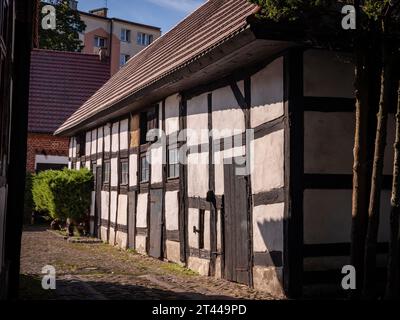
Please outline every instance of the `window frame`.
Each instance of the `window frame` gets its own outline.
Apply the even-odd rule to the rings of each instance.
[[[103,167],[102,178],[103,182],[102,180],[103,185],[109,185],[111,181],[111,161],[109,160],[104,160]],[[108,175],[106,175],[106,169],[108,166]]]
[[[121,28],[120,39],[122,42],[131,43],[131,35],[132,33],[130,29]]]
[[[120,57],[120,67],[122,67],[128,62],[131,57],[131,56],[127,54],[122,54],[121,52]],[[122,64],[122,57],[123,59],[124,62]]]
[[[137,35],[137,39],[136,41],[137,45],[143,46],[147,46],[151,44],[154,40],[154,35],[142,32],[138,32]]]
[[[147,152],[145,153],[140,154],[139,161],[139,170],[140,168],[139,175],[139,183],[142,184],[149,183],[150,181],[150,164],[148,160],[147,162]],[[143,163],[142,159],[146,159],[145,161],[147,165],[144,168]],[[145,179],[143,179],[144,175],[145,172]],[[142,170],[146,167],[145,171]]]
[[[97,48],[106,48],[107,46],[107,38],[99,36],[94,36],[94,46]],[[100,45],[100,40],[103,40],[105,45],[101,46]],[[98,39],[99,41],[97,41]]]
[[[119,180],[120,186],[128,186],[129,184],[129,159],[127,158],[121,158],[119,162]],[[124,171],[121,169],[126,165],[127,170],[124,175]],[[124,180],[123,177],[126,177],[126,181],[122,181]]]
[[[179,150],[178,145],[174,144],[175,145],[168,145],[167,148],[167,179],[170,180],[179,179],[180,177],[180,171],[179,154]],[[171,161],[170,152],[175,150],[176,152],[176,157],[175,161],[177,162],[171,163]],[[171,168],[173,165],[174,169],[175,175],[171,175]]]

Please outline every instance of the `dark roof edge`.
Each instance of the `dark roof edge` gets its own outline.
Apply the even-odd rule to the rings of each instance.
[[[198,72],[195,68],[191,68],[191,65],[193,65],[201,59],[204,59],[204,63],[201,67],[205,67],[208,60],[207,57],[214,52],[218,52],[221,46],[225,44],[229,41],[231,41],[240,36],[246,31],[253,42],[256,39],[248,24],[246,26],[232,34],[210,48],[200,53],[192,59],[170,71],[144,86],[135,92],[114,103],[105,109],[101,110],[96,114],[72,126],[61,129],[61,127],[55,131],[54,135],[71,135],[82,130],[82,127],[98,118],[103,117],[108,114],[112,114],[114,110],[128,104],[132,103],[132,101],[139,98],[143,92],[151,88],[150,90],[155,90],[163,85],[167,82],[172,80],[178,78],[181,73],[187,72],[191,74]]]

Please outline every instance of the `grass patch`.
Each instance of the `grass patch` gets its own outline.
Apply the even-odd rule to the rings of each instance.
[[[22,300],[52,300],[56,299],[56,294],[54,290],[43,290],[41,282],[41,278],[37,276],[27,275],[20,275],[20,281],[19,298]]]
[[[191,270],[174,263],[166,263],[161,265],[161,269],[162,269],[165,271],[172,273],[176,275],[193,276],[198,276],[199,274]]]

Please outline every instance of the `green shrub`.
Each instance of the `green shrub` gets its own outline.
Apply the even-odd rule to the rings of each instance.
[[[74,221],[81,221],[85,219],[91,202],[91,192],[93,188],[93,175],[88,169],[76,170],[71,170],[65,169],[62,171],[57,171],[51,170],[42,172],[34,177],[33,182],[32,193],[36,211],[47,213],[53,219],[58,219],[65,222],[68,218]]]

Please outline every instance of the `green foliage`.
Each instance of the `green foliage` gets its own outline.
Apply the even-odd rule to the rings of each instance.
[[[36,211],[47,213],[52,219],[59,219],[64,222],[69,218],[75,221],[80,221],[85,219],[91,202],[91,192],[93,188],[93,175],[88,169],[76,170],[71,170],[65,169],[62,171],[57,171],[51,170],[42,172],[34,177],[32,191]]]
[[[59,0],[57,1],[51,1],[51,5],[55,6],[56,12],[56,30],[45,30],[39,26],[39,45],[41,49],[46,49],[64,51],[81,52],[84,46],[79,38],[79,33],[82,33],[86,29],[86,25],[81,19],[78,11],[70,9],[69,0]],[[41,2],[41,8],[45,5],[50,1]]]

